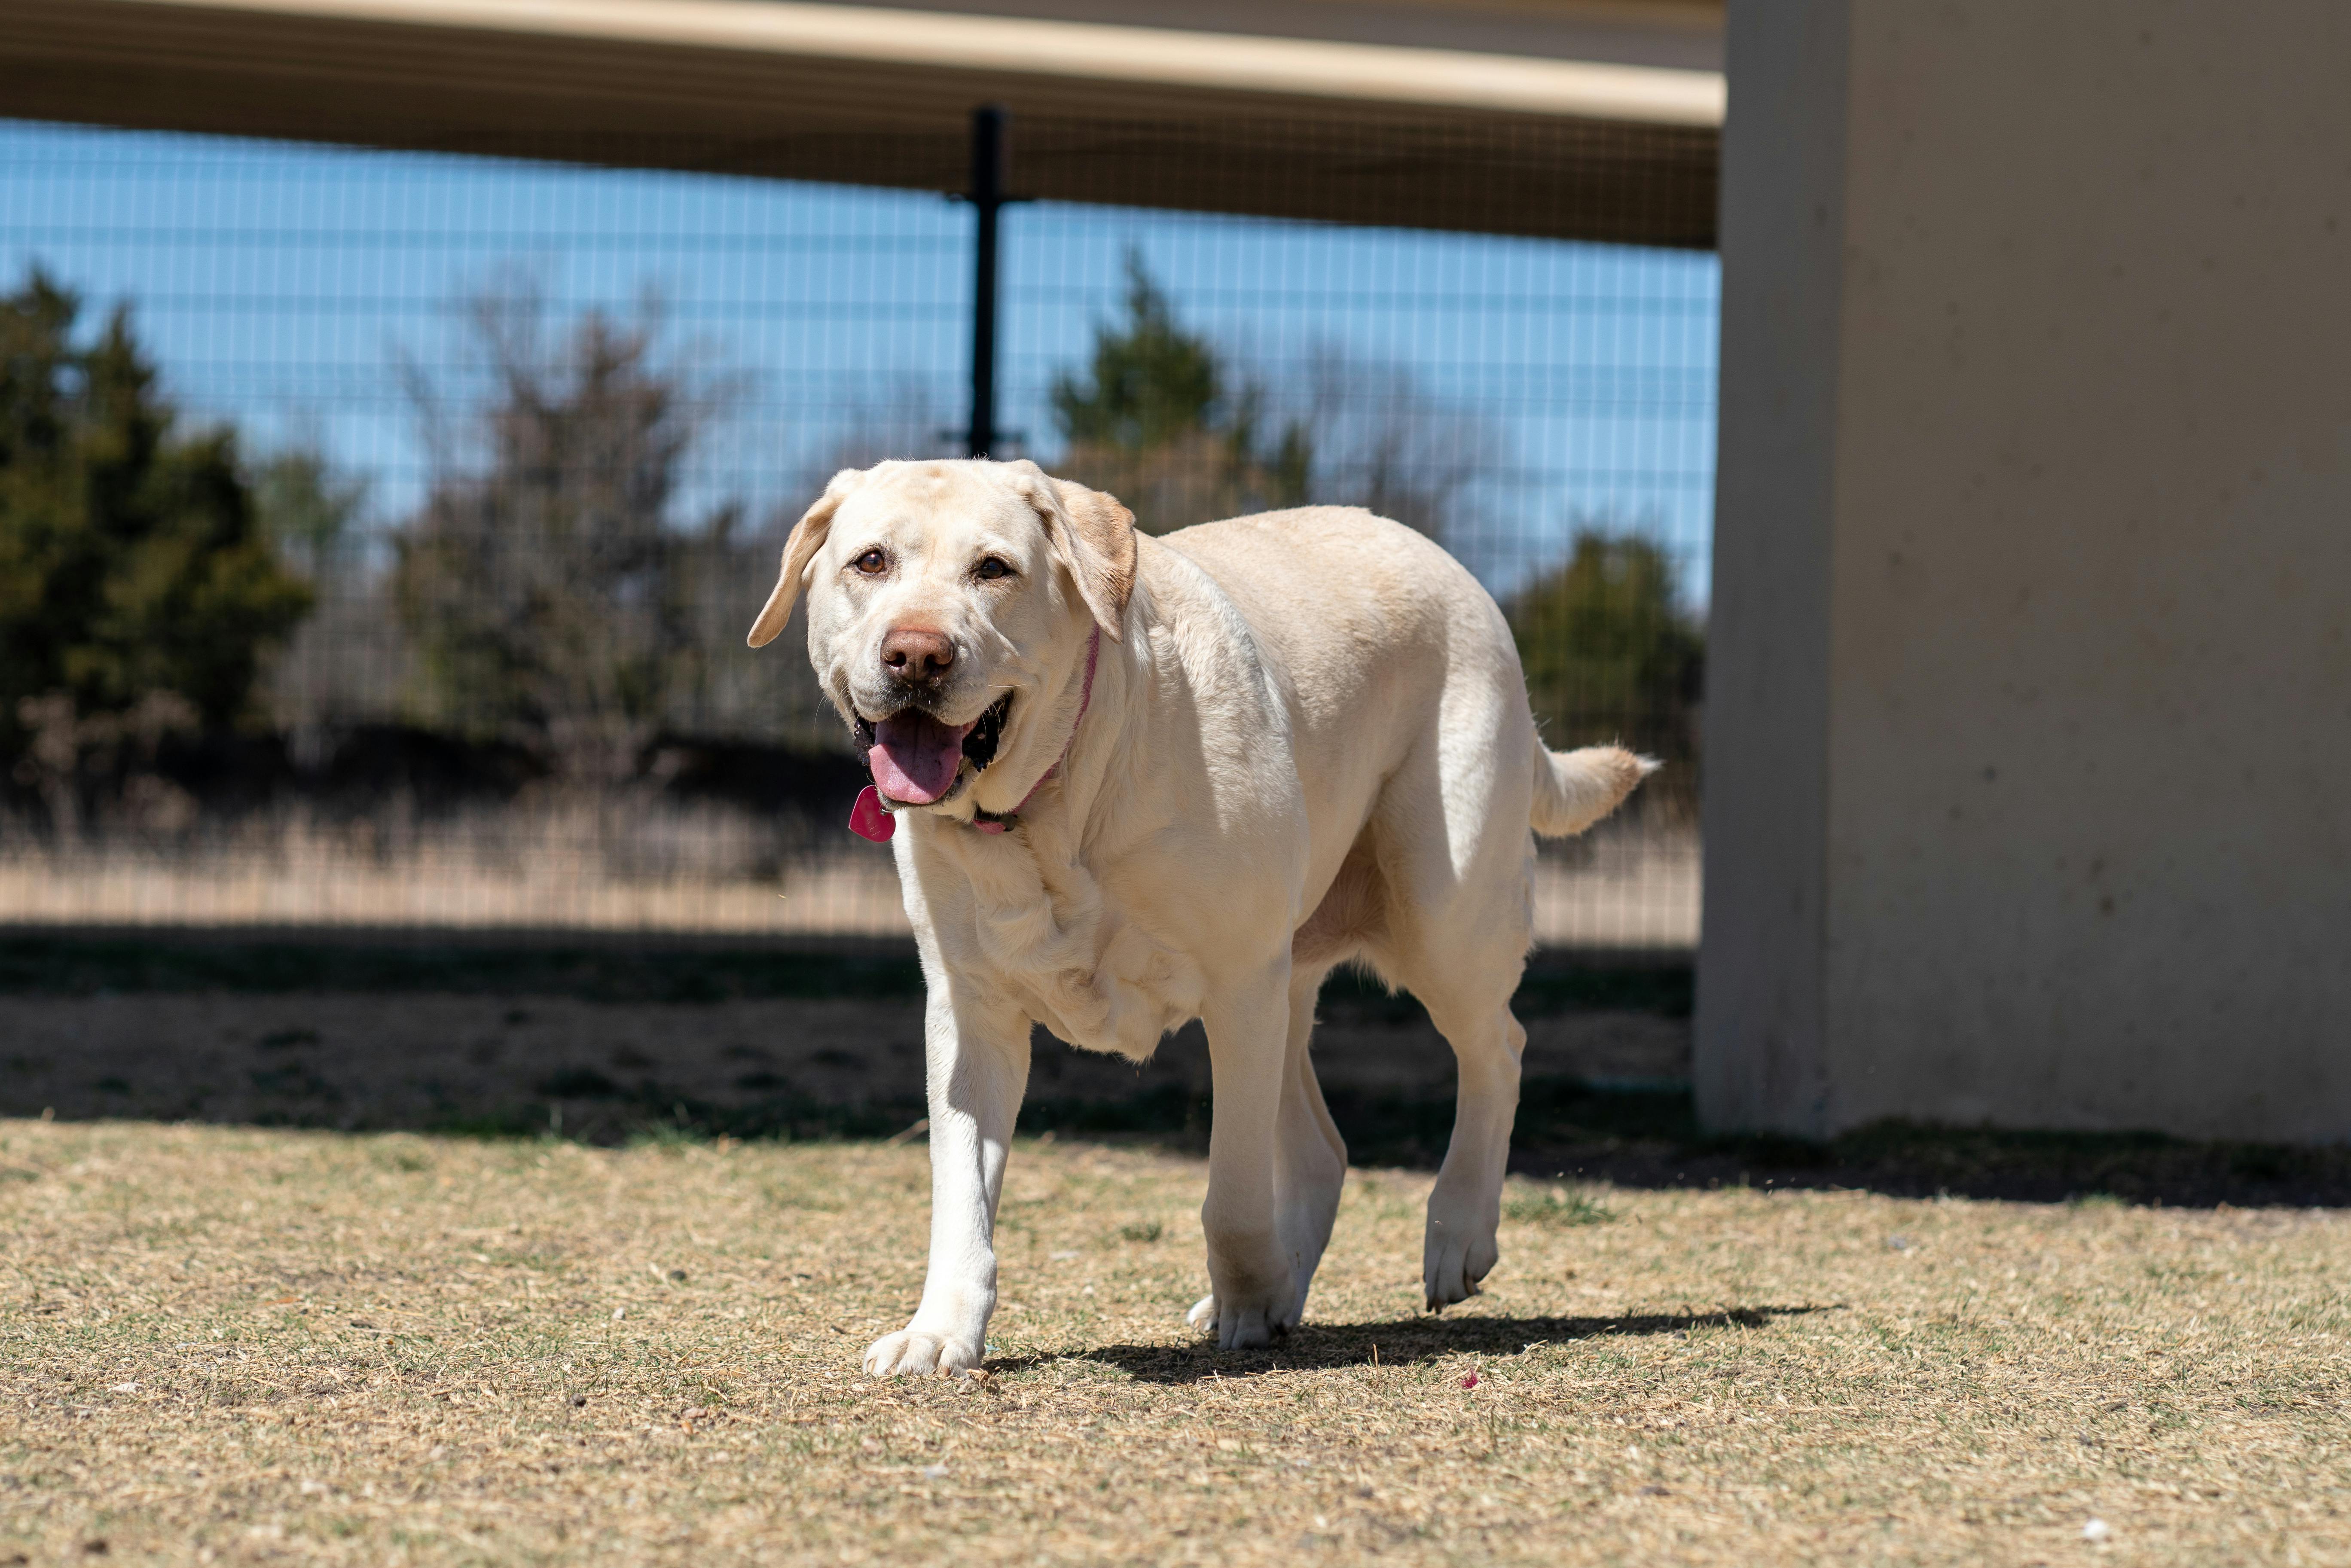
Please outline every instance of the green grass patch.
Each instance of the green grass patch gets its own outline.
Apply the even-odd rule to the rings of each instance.
[[[1581,1190],[1551,1186],[1513,1187],[1507,1191],[1503,1206],[1504,1218],[1512,1221],[1552,1228],[1564,1228],[1607,1224],[1617,1220],[1617,1214]]]

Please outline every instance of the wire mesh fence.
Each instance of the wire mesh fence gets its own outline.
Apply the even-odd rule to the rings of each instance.
[[[791,633],[762,654],[743,645],[788,525],[833,470],[889,456],[958,455],[967,417],[974,215],[937,193],[685,172],[680,157],[599,148],[600,166],[17,122],[0,122],[0,922],[572,928],[771,934],[904,930],[888,854],[841,831],[862,773]],[[1614,946],[1687,946],[1698,924],[1698,744],[1715,402],[1716,264],[1708,252],[1545,238],[1543,158],[1587,155],[1566,144],[1480,152],[1396,222],[1448,222],[1439,193],[1503,185],[1512,234],[1327,222],[1328,177],[1285,155],[1284,127],[1218,128],[1219,147],[1246,146],[1207,214],[1196,159],[1159,187],[1131,145],[1111,204],[1030,201],[1003,213],[998,447],[1118,494],[1151,530],[1305,500],[1364,504],[1435,536],[1477,573],[1510,613],[1551,744],[1623,738],[1669,764],[1620,821],[1542,855],[1536,896],[1542,941]],[[1076,133],[1021,126],[1013,146],[1053,150]]]

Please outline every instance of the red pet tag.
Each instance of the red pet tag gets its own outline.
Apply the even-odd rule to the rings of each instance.
[[[882,806],[877,789],[869,783],[859,794],[852,808],[849,824],[852,831],[864,839],[876,842],[887,842],[893,838],[895,826],[894,818]]]

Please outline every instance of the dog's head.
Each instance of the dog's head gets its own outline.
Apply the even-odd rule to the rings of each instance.
[[[1137,559],[1132,516],[1111,497],[1048,476],[1031,462],[889,461],[865,471],[841,471],[789,535],[779,577],[747,640],[762,647],[782,631],[797,597],[807,593],[810,660],[824,688],[854,733],[880,791],[894,807],[938,807],[957,797],[998,755],[1019,756],[1039,738],[1050,704],[1085,657],[1090,631],[1121,640]]]

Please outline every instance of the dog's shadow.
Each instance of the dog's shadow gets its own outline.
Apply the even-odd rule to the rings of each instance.
[[[1833,1305],[1740,1306],[1714,1311],[1593,1317],[1437,1316],[1347,1323],[1311,1322],[1269,1347],[1246,1351],[1221,1351],[1205,1340],[1193,1344],[1118,1343],[998,1360],[991,1366],[1013,1372],[1056,1363],[1081,1362],[1113,1365],[1140,1382],[1165,1385],[1353,1366],[1416,1366],[1454,1356],[1517,1354],[1541,1344],[1562,1344],[1606,1336],[1649,1337],[1711,1328],[1761,1328],[1777,1320],[1836,1310]]]

